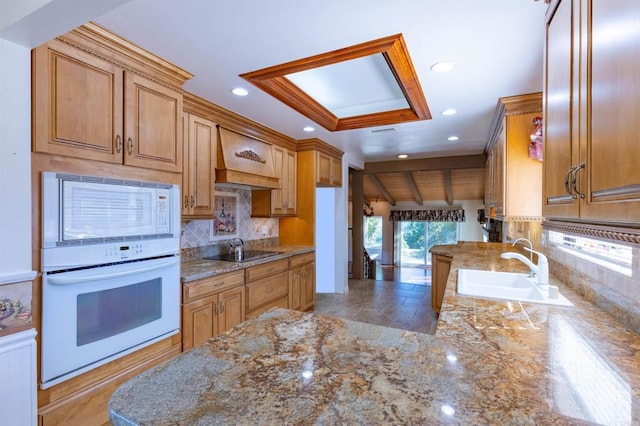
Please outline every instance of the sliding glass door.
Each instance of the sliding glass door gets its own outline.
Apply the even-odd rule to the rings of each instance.
[[[452,222],[404,221],[395,223],[399,226],[396,233],[396,247],[398,264],[403,267],[414,267],[425,268],[431,266],[431,255],[429,251],[434,245],[449,244],[455,244],[458,240],[458,222]]]

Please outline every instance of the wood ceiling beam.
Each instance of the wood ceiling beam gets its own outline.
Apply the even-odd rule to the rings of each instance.
[[[437,170],[474,168],[485,168],[486,157],[483,153],[478,155],[454,156],[407,160],[397,161],[399,160],[378,162],[366,162],[363,172],[370,175],[381,173],[390,173]]]
[[[403,172],[403,174],[411,191],[416,202],[419,206],[423,206],[423,200],[411,173],[412,172]]]
[[[446,196],[446,201],[449,206],[453,205],[453,192],[452,187],[451,170],[447,169],[443,171]]]
[[[376,175],[370,175],[369,177],[377,188],[381,192],[383,196],[391,206],[395,206],[396,205],[396,201],[395,200],[384,186],[380,181]]]

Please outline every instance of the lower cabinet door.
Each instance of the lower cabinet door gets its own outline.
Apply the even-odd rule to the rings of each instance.
[[[183,305],[182,337],[183,343],[183,351],[204,343],[210,338],[214,336],[218,333],[217,320],[218,295],[214,295]]]
[[[438,313],[440,312],[452,261],[452,257],[443,256],[434,254],[432,257],[432,302],[432,309]]]
[[[289,300],[288,305],[289,309],[297,310],[301,310],[301,295],[302,275],[303,267],[297,267],[290,270],[289,275]]]
[[[230,329],[243,322],[245,318],[245,286],[241,286],[226,291],[219,294],[218,332],[222,333]]]
[[[306,311],[313,308],[315,304],[315,294],[316,290],[315,281],[315,263],[311,263],[302,267],[301,290],[301,309]]]

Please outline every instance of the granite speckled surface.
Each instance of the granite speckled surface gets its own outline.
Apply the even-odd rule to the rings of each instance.
[[[435,336],[286,310],[273,310],[132,379],[117,390],[110,401],[110,418],[115,425],[152,424],[537,424],[608,424],[623,425],[640,424],[640,337],[552,277],[551,282],[575,304],[572,308],[465,297],[455,294],[458,268],[522,271],[527,269],[518,261],[501,259],[498,254],[512,248],[499,243],[461,243],[453,246],[438,246],[431,251],[454,257]]]
[[[280,254],[245,262],[234,262],[199,259],[188,260],[181,263],[181,282],[189,282],[252,266],[273,261],[290,257],[296,255],[315,251],[315,247],[311,246],[299,246],[279,245],[265,248],[265,251],[269,251],[280,252]]]

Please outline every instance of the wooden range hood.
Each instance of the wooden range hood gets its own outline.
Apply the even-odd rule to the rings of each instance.
[[[216,176],[216,184],[229,184],[247,186],[256,189],[281,189],[280,179],[276,176],[271,145],[250,137],[222,127],[218,125],[218,146]]]

